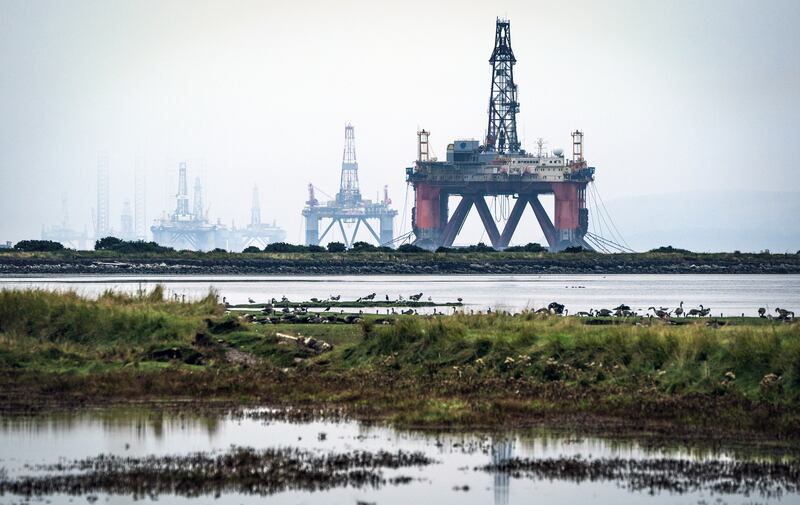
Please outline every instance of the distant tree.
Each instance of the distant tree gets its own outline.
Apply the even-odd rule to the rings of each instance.
[[[567,253],[578,253],[583,252],[588,250],[583,248],[582,246],[572,246],[564,249],[560,252]]]
[[[255,246],[248,246],[241,252],[246,253],[258,253],[262,251],[257,247]]]
[[[421,247],[416,246],[412,244],[402,244],[397,248],[397,252],[402,253],[418,253],[429,252]]]
[[[537,253],[542,252],[546,252],[549,250],[545,247],[544,247],[538,243],[529,243],[523,246],[514,246],[504,249],[504,251],[509,252],[532,252]]]
[[[108,236],[95,241],[95,250],[112,250],[116,247],[123,243],[123,240],[112,236]]]
[[[493,247],[489,246],[482,242],[475,245],[471,245],[466,248],[467,252],[483,252],[487,253],[497,251]]]
[[[267,245],[264,249],[264,252],[277,252],[281,253],[294,252],[304,252],[305,248],[304,246],[292,244],[284,242],[276,242]]]
[[[326,250],[324,247],[317,245],[309,245],[304,248],[309,252],[314,253],[326,252]]]
[[[327,246],[327,248],[328,252],[335,253],[345,252],[346,250],[346,245],[340,242],[330,242]]]
[[[63,244],[54,241],[46,240],[23,240],[16,243],[14,247],[15,250],[29,252],[45,252],[63,250],[64,248]]]
[[[225,249],[221,248],[215,248],[212,250],[208,252],[211,253],[225,253],[229,252]]]
[[[127,254],[136,253],[161,253],[174,252],[174,248],[162,246],[154,242],[146,242],[141,240],[133,241],[127,241],[109,236],[95,241],[95,250],[109,250]]]
[[[356,252],[374,252],[377,248],[373,245],[363,241],[357,241],[352,244],[351,251]]]
[[[666,246],[662,246],[651,250],[648,252],[655,253],[672,253],[691,254],[692,252],[686,249],[676,248],[670,245]]]

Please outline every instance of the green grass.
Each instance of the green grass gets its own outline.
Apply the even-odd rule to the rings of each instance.
[[[656,419],[693,426],[738,427],[800,437],[800,325],[752,318],[728,318],[721,328],[708,327],[705,320],[692,320],[676,326],[647,318],[607,325],[588,324],[584,318],[496,314],[432,316],[397,316],[392,324],[379,324],[386,316],[365,315],[360,324],[250,324],[233,314],[225,314],[214,293],[199,301],[181,303],[165,300],[160,287],[134,296],[107,293],[92,301],[74,294],[33,291],[0,291],[0,399],[29,405],[33,398],[84,398],[92,401],[149,398],[217,398],[303,405],[315,408],[334,404],[366,417],[389,418],[404,424],[436,425],[523,422],[560,413],[605,415],[634,419]],[[288,339],[279,338],[276,333],[311,337],[333,344],[333,351],[319,354]],[[202,363],[158,357],[153,352],[176,348],[184,355],[203,353]],[[255,357],[255,364],[229,360],[227,354],[232,348]]]

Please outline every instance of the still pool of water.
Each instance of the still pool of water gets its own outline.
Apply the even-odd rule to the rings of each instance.
[[[260,303],[285,296],[294,301],[303,301],[315,297],[323,299],[333,295],[341,295],[343,300],[352,300],[375,292],[377,299],[396,298],[422,292],[424,301],[429,297],[438,302],[451,302],[463,297],[466,310],[498,310],[519,311],[527,308],[536,309],[554,301],[564,304],[571,313],[602,308],[612,308],[623,303],[643,313],[651,306],[677,307],[682,300],[687,309],[701,304],[712,309],[711,315],[755,316],[760,306],[773,313],[776,307],[788,308],[800,314],[800,275],[560,275],[360,276],[95,276],[0,277],[0,289],[31,288],[69,290],[93,297],[108,289],[133,293],[141,289],[150,289],[157,283],[164,284],[169,295],[191,299],[204,296],[212,286],[232,304],[247,303],[249,297]]]
[[[666,458],[682,460],[727,460],[734,457],[723,450],[702,453],[676,449],[647,449],[634,442],[616,442],[603,439],[560,435],[535,430],[515,430],[498,433],[435,433],[397,430],[384,426],[369,426],[350,421],[293,423],[282,421],[265,421],[261,416],[191,415],[160,411],[125,409],[103,409],[78,413],[41,416],[0,418],[0,464],[7,478],[36,474],[30,466],[106,454],[132,456],[185,454],[197,451],[224,451],[232,445],[265,448],[294,447],[322,453],[356,451],[419,451],[437,461],[429,466],[382,470],[387,478],[400,475],[412,477],[408,483],[365,488],[339,487],[325,491],[284,491],[266,497],[239,493],[223,493],[216,499],[212,496],[189,497],[173,495],[148,497],[162,503],[213,502],[223,504],[267,502],[281,504],[352,504],[365,503],[388,504],[489,504],[502,505],[532,503],[561,504],[590,503],[594,504],[753,503],[800,503],[800,494],[738,496],[704,489],[688,492],[632,490],[625,480],[575,481],[567,473],[561,478],[537,478],[475,469],[480,466],[513,458],[554,458],[580,455],[583,459],[618,458],[640,460]],[[48,495],[31,498],[52,503],[83,503],[97,495],[99,503],[131,503],[133,496],[99,493],[89,496]],[[0,503],[21,503],[25,497],[8,494],[0,497]]]

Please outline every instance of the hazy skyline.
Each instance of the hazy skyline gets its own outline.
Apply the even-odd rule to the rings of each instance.
[[[409,230],[413,190],[406,191],[404,170],[416,156],[416,130],[429,129],[434,152],[441,157],[454,138],[482,138],[485,129],[495,17],[510,18],[521,112],[518,116],[523,146],[531,150],[538,136],[554,147],[568,147],[570,130],[585,131],[587,159],[596,169],[597,186],[625,235],[636,249],[681,242],[682,229],[722,228],[747,235],[747,225],[764,233],[738,245],[739,249],[800,249],[800,232],[796,224],[800,183],[795,175],[794,138],[800,118],[800,3],[793,1],[746,1],[472,2],[380,2],[22,1],[0,0],[0,205],[0,241],[39,237],[42,225],[61,223],[61,194],[67,195],[72,227],[91,231],[98,152],[109,153],[111,181],[111,223],[119,230],[123,200],[133,198],[135,157],[143,157],[147,175],[149,220],[174,209],[178,162],[188,161],[191,180],[198,174],[204,181],[212,221],[248,223],[252,185],[260,188],[262,218],[286,228],[288,241],[301,241],[301,212],[309,181],[332,195],[338,186],[345,122],[354,123],[362,193],[372,199],[387,183],[398,215],[395,231]],[[544,241],[532,215],[525,215],[514,242]],[[700,197],[687,217],[685,200],[668,197],[689,191],[731,195],[729,199]],[[741,217],[741,194],[786,200],[748,203],[754,222]],[[477,241],[482,233],[473,213],[459,242]],[[701,236],[692,235],[691,246],[703,250]]]

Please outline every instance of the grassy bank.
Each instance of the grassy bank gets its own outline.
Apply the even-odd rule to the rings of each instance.
[[[625,426],[667,433],[745,433],[800,440],[800,325],[735,317],[709,327],[702,318],[680,326],[650,319],[610,320],[503,314],[386,317],[366,316],[356,324],[303,324],[257,325],[225,312],[213,293],[201,301],[185,304],[166,301],[160,289],[132,297],[108,293],[94,300],[42,291],[0,291],[0,401],[8,411],[74,405],[154,399],[218,400],[231,403],[292,405],[302,408],[339,410],[364,419],[388,420],[405,425],[448,426],[486,426],[560,423]],[[301,339],[308,336],[332,345],[330,350]]]
[[[345,252],[270,252],[232,253],[217,251],[207,253],[187,251],[129,253],[109,250],[91,251],[66,250],[47,252],[26,252],[7,250],[0,253],[0,274],[9,275],[34,274],[109,274],[122,273],[161,274],[200,273],[215,274],[358,274],[547,273],[769,273],[777,274],[800,273],[800,254],[740,253],[698,253],[686,251],[604,254],[587,252],[471,251],[452,250],[439,252],[362,251],[352,250]]]

